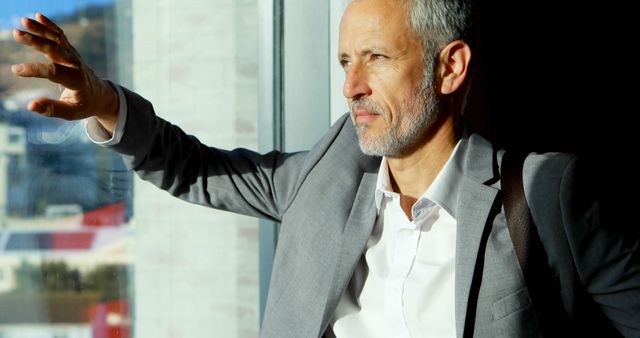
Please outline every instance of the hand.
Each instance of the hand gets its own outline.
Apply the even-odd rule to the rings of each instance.
[[[27,31],[13,29],[13,35],[15,40],[20,43],[29,46],[43,54],[50,62],[18,64],[12,65],[11,71],[17,76],[28,77],[44,78],[65,87],[58,100],[43,97],[35,99],[29,102],[27,108],[44,116],[61,118],[67,120],[78,120],[93,116],[97,117],[99,122],[109,131],[113,133],[118,115],[118,96],[116,91],[108,82],[101,79],[84,63],[80,55],[68,41],[61,28],[40,13],[36,13],[35,20],[23,18],[21,22]]]

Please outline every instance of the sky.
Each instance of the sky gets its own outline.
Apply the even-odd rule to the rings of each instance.
[[[46,15],[54,18],[62,14],[70,14],[78,9],[88,5],[112,3],[117,0],[0,0],[0,29],[9,29],[19,26],[19,19],[24,16],[33,17],[34,11],[39,11]]]

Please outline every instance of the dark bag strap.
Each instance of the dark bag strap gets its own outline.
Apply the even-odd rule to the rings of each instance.
[[[549,266],[547,256],[540,239],[529,208],[524,191],[522,174],[526,153],[506,152],[502,160],[501,171],[501,184],[506,221],[516,254],[519,263],[527,286],[540,327],[545,337],[562,336],[567,328],[567,319],[559,295],[559,286],[556,282],[552,270]]]
[[[507,224],[516,254],[522,271],[526,280],[530,275],[529,266],[530,252],[529,247],[532,236],[537,237],[532,218],[524,192],[522,173],[525,155],[521,153],[510,152],[506,152],[502,160],[501,177],[501,184],[503,195],[503,203]]]

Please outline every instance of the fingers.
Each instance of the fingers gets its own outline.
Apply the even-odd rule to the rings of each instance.
[[[76,104],[60,100],[55,100],[48,98],[38,98],[29,102],[27,109],[47,117],[53,117],[68,120],[77,120],[85,118],[82,109]]]
[[[53,31],[61,35],[63,35],[63,30],[52,21],[41,13],[37,12],[35,16],[36,20],[40,23],[46,26]]]
[[[38,12],[35,20],[24,17],[21,21],[22,25],[28,30],[26,31],[14,29],[13,34],[15,40],[20,43],[31,47],[45,55],[51,62],[59,63],[66,66],[75,68],[80,67],[81,63],[80,56],[67,40],[61,29],[47,18]]]
[[[62,31],[56,26],[57,29],[52,29],[44,24],[35,20],[25,17],[21,19],[22,26],[34,34],[43,37],[56,43],[60,43],[63,36]]]
[[[81,89],[83,82],[83,74],[80,70],[53,63],[32,63],[28,64],[20,64],[12,65],[11,69],[14,74],[23,77],[28,77],[43,78],[62,85],[67,88],[72,89]]]
[[[80,61],[72,48],[66,43],[58,43],[40,36],[16,29],[14,29],[13,34],[15,40],[20,43],[31,47],[45,55],[50,61],[70,67],[80,67]]]

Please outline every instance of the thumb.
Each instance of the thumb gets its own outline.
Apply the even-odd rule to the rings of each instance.
[[[27,109],[47,117],[51,117],[60,118],[66,120],[79,120],[85,118],[82,107],[76,104],[60,100],[56,100],[42,97],[43,98],[37,98],[29,102]]]

